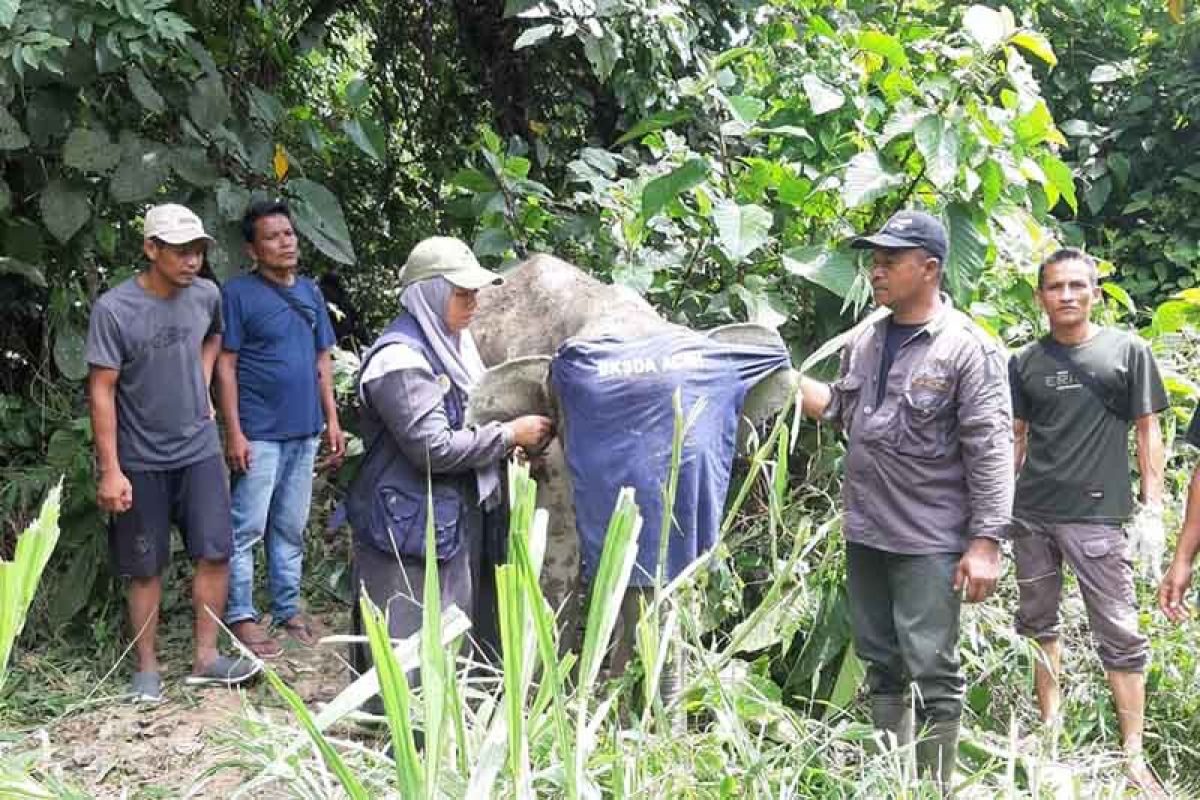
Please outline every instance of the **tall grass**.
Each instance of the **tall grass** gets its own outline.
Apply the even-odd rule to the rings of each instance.
[[[58,521],[62,488],[61,479],[44,500],[38,517],[17,540],[14,556],[11,561],[0,559],[0,689],[2,689],[8,674],[8,666],[14,645],[24,626],[27,612],[36,592],[41,575],[59,539]]]

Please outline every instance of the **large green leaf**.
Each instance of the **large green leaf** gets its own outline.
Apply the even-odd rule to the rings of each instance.
[[[341,206],[335,195],[322,184],[306,179],[289,180],[287,188],[297,201],[292,208],[294,222],[299,232],[307,238],[323,253],[330,258],[344,264],[353,264],[356,258]]]
[[[166,104],[163,98],[154,87],[143,71],[136,66],[127,67],[126,76],[130,90],[134,97],[144,109],[152,113],[161,113],[166,110]]]
[[[718,245],[733,265],[738,264],[767,241],[773,218],[771,212],[757,205],[740,205],[732,200],[724,200],[716,205],[713,212],[713,218],[718,231]]]
[[[252,196],[248,190],[225,179],[221,179],[216,185],[215,195],[218,211],[224,221],[229,222],[240,220],[244,214]]]
[[[364,153],[376,161],[382,163],[386,158],[386,136],[383,128],[372,120],[365,118],[354,118],[343,122],[343,129],[354,144]]]
[[[166,148],[158,144],[142,141],[138,141],[127,149],[111,178],[109,184],[110,195],[114,201],[121,203],[139,201],[152,196],[169,178],[170,157]]]
[[[925,174],[936,187],[944,189],[954,183],[958,168],[959,142],[958,135],[952,124],[937,115],[931,114],[918,121],[913,131],[915,144],[925,161]]]
[[[0,27],[5,28],[9,28],[13,23],[20,8],[20,0],[0,0]]]
[[[984,268],[988,247],[986,232],[973,220],[970,207],[963,203],[952,203],[945,211],[949,247],[943,271],[944,285],[961,309],[966,306]]]
[[[65,244],[90,218],[91,212],[86,191],[72,186],[62,179],[54,179],[42,190],[39,205],[45,227],[58,241]]]
[[[182,178],[192,185],[204,188],[213,186],[219,177],[216,167],[208,160],[205,150],[200,147],[180,147],[172,149],[170,161],[172,169]]]
[[[830,249],[824,246],[814,245],[788,249],[783,253],[782,262],[785,269],[790,272],[826,289],[841,298],[846,298],[851,292],[858,273],[857,260],[852,252],[847,248]]]
[[[1078,211],[1076,191],[1073,172],[1065,163],[1055,156],[1050,154],[1045,154],[1037,161],[1047,180],[1066,201],[1073,211]]]
[[[905,176],[885,170],[876,151],[865,151],[858,154],[849,162],[844,176],[841,194],[843,201],[848,208],[854,208],[870,202],[903,183]]]
[[[1046,141],[1065,146],[1066,140],[1054,124],[1052,116],[1044,100],[1039,100],[1029,112],[1017,118],[1013,123],[1013,130],[1017,137],[1018,143],[1024,147],[1032,147]]]
[[[649,221],[664,207],[680,194],[693,188],[703,182],[708,174],[708,165],[704,159],[693,158],[666,175],[656,178],[648,183],[642,192],[642,218]]]
[[[968,8],[963,17],[963,26],[969,36],[985,51],[990,51],[1011,36],[1015,29],[1015,22],[1011,11],[1006,8],[997,10],[981,5],[973,5]]]
[[[272,130],[279,125],[286,112],[281,102],[273,95],[263,91],[251,85],[248,92],[248,104],[250,114],[257,119],[267,128]]]
[[[864,50],[875,53],[884,57],[895,67],[903,68],[908,66],[909,62],[903,44],[895,37],[881,31],[869,30],[861,33],[858,39],[858,46]]]
[[[19,123],[9,112],[6,108],[0,106],[0,150],[18,150],[27,147],[31,141],[22,129]]]
[[[200,129],[210,133],[227,119],[231,112],[231,103],[220,78],[214,74],[199,80],[188,100],[189,115]]]
[[[989,159],[978,168],[978,174],[981,180],[984,208],[990,210],[1000,198],[1004,185],[1003,170],[996,162]]]
[[[1027,50],[1051,66],[1057,65],[1057,58],[1049,42],[1045,36],[1038,32],[1025,30],[1019,32],[1012,36],[1011,43]]]
[[[814,114],[821,115],[837,109],[843,106],[846,99],[840,90],[830,85],[815,74],[810,73],[804,75],[801,79],[801,83]]]
[[[76,99],[71,95],[51,90],[37,91],[27,102],[26,111],[26,132],[37,147],[47,147],[52,140],[60,138],[69,131],[71,123],[71,110]]]
[[[64,144],[62,154],[64,165],[84,173],[106,173],[112,170],[119,162],[121,155],[120,151],[106,132],[101,129],[80,127],[72,130]]]
[[[68,324],[56,331],[53,349],[53,353],[55,364],[63,375],[70,380],[79,381],[87,377],[88,371],[88,365],[85,356],[85,340],[83,332],[76,326]]]

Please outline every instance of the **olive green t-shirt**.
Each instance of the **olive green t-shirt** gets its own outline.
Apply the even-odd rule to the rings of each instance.
[[[1016,485],[1014,516],[1062,522],[1123,523],[1132,515],[1129,434],[1133,419],[1165,409],[1169,404],[1159,371],[1147,344],[1132,334],[1112,328],[1102,328],[1088,342],[1073,346],[1059,345],[1079,368],[1086,371],[1130,413],[1130,420],[1120,419],[1107,409],[1095,393],[1049,353],[1040,341],[1028,345],[1011,358],[1010,371],[1014,417],[1028,423],[1026,457]]]

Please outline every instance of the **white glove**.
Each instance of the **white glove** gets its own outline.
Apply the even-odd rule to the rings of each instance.
[[[1154,503],[1141,506],[1127,527],[1131,554],[1134,561],[1139,562],[1143,573],[1157,582],[1161,577],[1162,571],[1161,566],[1165,550],[1165,531],[1163,521],[1163,509],[1161,504]]]

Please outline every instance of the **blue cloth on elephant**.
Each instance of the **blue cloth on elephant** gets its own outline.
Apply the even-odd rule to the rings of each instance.
[[[551,379],[563,413],[566,457],[572,480],[584,575],[590,579],[598,568],[610,516],[621,487],[632,486],[644,520],[631,585],[651,586],[657,573],[664,487],[669,476],[674,426],[673,395],[680,389],[684,420],[695,418],[684,439],[678,487],[664,573],[669,580],[715,544],[728,489],[740,414],[748,390],[775,370],[791,365],[786,348],[718,343],[694,332],[682,330],[635,340],[569,340],[560,347],[551,365]]]

